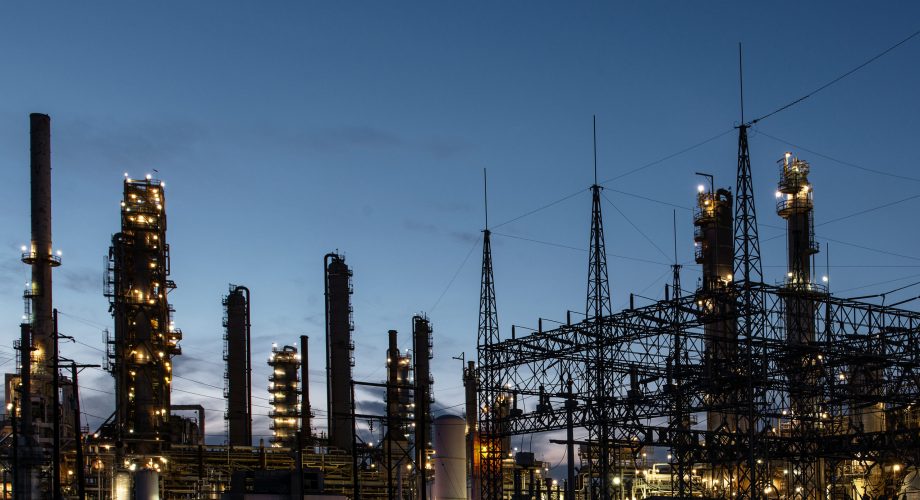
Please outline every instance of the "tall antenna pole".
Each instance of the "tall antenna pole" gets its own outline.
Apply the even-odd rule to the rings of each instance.
[[[596,115],[593,115],[593,145],[594,167],[594,185],[597,185],[598,181],[597,180],[597,153],[596,120]]]
[[[607,353],[606,343],[601,341],[610,330],[604,323],[604,317],[612,314],[601,206],[601,186],[597,184],[596,121],[596,115],[594,121],[594,183],[591,187],[592,195],[592,218],[589,251],[589,266],[588,287],[586,301],[586,318],[591,321],[590,330],[585,336],[586,345],[594,345],[593,362],[594,366],[589,370],[588,391],[592,399],[591,406],[595,421],[600,423],[593,429],[589,429],[600,441],[600,471],[601,500],[608,500],[610,496],[609,480],[608,397],[606,369]]]
[[[674,258],[672,282],[672,296],[671,325],[673,336],[671,367],[672,373],[669,377],[669,382],[675,386],[674,412],[670,426],[677,434],[677,442],[672,449],[677,463],[676,471],[672,471],[672,484],[676,482],[678,498],[687,498],[687,493],[693,489],[688,476],[685,478],[685,467],[689,461],[688,451],[689,447],[689,419],[687,415],[683,379],[682,358],[685,345],[682,326],[684,323],[680,305],[681,291],[680,271],[682,266],[678,263],[677,249],[676,209],[672,214],[672,224],[674,247]]]
[[[740,487],[755,496],[761,491],[768,478],[762,461],[758,464],[757,430],[761,427],[756,412],[756,404],[765,396],[762,384],[755,384],[754,379],[764,380],[767,363],[762,342],[754,343],[754,337],[762,336],[765,302],[762,289],[756,289],[763,281],[758,232],[747,130],[749,125],[743,122],[743,82],[741,45],[739,43],[739,87],[741,91],[741,111],[742,121],[739,126],[738,153],[734,234],[735,242],[734,269],[735,285],[738,289],[738,330],[744,342],[744,369],[747,381],[746,393],[737,411],[743,416],[747,442],[742,453],[745,458],[740,477]]]
[[[676,265],[678,264],[677,249],[677,241],[676,218],[676,209],[674,209],[672,213],[672,223],[674,254],[674,264]]]
[[[486,227],[483,231],[483,249],[477,351],[480,367],[478,372],[481,402],[479,406],[480,448],[480,480],[482,500],[501,500],[503,496],[502,471],[502,461],[508,450],[501,450],[502,440],[499,436],[500,417],[498,403],[502,381],[501,370],[497,367],[498,359],[494,346],[499,343],[499,332],[492,263],[490,236],[487,215],[487,189],[486,172],[484,168],[484,205],[486,212]]]
[[[741,123],[745,125],[744,118],[744,105],[743,82],[743,72],[742,49],[742,45],[739,41],[738,47],[739,61],[739,78],[740,100],[740,105]]]
[[[484,202],[485,224],[485,230],[488,231],[488,206],[487,183],[487,169],[483,167],[483,175],[484,197]]]

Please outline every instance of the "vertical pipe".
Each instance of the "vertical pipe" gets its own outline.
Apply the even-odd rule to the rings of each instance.
[[[20,414],[21,435],[24,442],[30,442],[29,438],[32,436],[31,371],[31,353],[32,349],[31,328],[28,323],[21,323],[20,349],[21,367],[20,373],[21,385]]]
[[[309,378],[308,371],[309,367],[308,356],[308,347],[309,337],[305,335],[300,335],[301,362],[301,437],[300,448],[302,452],[304,447],[312,442],[311,425],[311,416],[309,392]]]
[[[52,495],[55,500],[61,499],[61,487],[60,482],[61,468],[61,452],[60,413],[59,388],[60,382],[58,362],[59,357],[58,348],[58,311],[54,308],[52,317],[53,331],[52,340],[53,352],[50,364],[52,368],[52,406],[51,411],[53,415],[52,485]]]
[[[359,462],[357,440],[357,431],[356,420],[354,417],[355,411],[354,388],[354,380],[350,380],[351,392],[352,397],[351,400],[351,431],[352,435],[351,444],[353,483],[353,500],[360,500],[360,477],[358,465]]]
[[[79,390],[78,379],[78,372],[76,363],[71,363],[72,387],[73,385],[72,396],[73,400],[72,404],[74,415],[75,441],[76,453],[76,465],[75,463],[78,485],[78,496],[80,500],[86,500],[85,481],[85,470],[81,427],[80,420]]]
[[[297,499],[302,500],[304,496],[304,475],[303,466],[304,432],[302,429],[297,431],[296,436],[296,449],[294,453],[296,478],[295,479],[295,483],[297,490]]]
[[[16,410],[16,406],[15,399],[11,397],[12,401],[10,411],[10,419],[12,436],[13,460],[12,464],[13,468],[12,486],[14,495],[14,499],[22,498],[20,488],[20,483],[18,479],[21,474],[19,463],[19,435],[17,431]]]
[[[400,355],[397,343],[397,330],[388,330],[387,367],[388,371],[386,392],[387,440],[386,456],[387,464],[387,500],[394,500],[395,496],[393,481],[393,452],[394,435],[401,427],[397,421],[399,400],[397,385],[399,381],[399,365]],[[396,466],[398,467],[402,460],[398,460]]]
[[[328,276],[330,260],[335,254],[329,253],[324,256],[323,282],[324,280],[324,305],[325,327],[325,359],[327,403],[327,442],[331,447],[332,441],[332,426],[333,422],[332,407],[331,366],[330,338],[329,299],[329,276]]]
[[[418,500],[427,500],[426,462],[428,443],[427,427],[429,418],[430,388],[430,341],[431,329],[429,321],[421,315],[415,315],[413,319],[414,384],[415,446],[416,473],[418,478],[417,495]]]
[[[468,361],[464,379],[466,399],[467,450],[468,472],[471,486],[470,495],[470,500],[480,500],[481,492],[479,440],[479,431],[477,427],[477,421],[479,409],[477,394],[478,390],[478,378],[474,361]]]
[[[245,392],[247,400],[247,412],[245,426],[247,439],[246,446],[252,445],[252,384],[252,370],[251,347],[251,301],[250,292],[247,287],[238,287],[244,291],[246,300],[246,321],[245,325],[246,339],[246,385]]]
[[[567,437],[566,448],[567,460],[567,478],[565,492],[565,500],[575,500],[575,477],[574,454],[574,422],[573,414],[576,404],[574,399],[572,390],[573,382],[570,377],[567,382],[567,398],[565,404],[566,409]]]

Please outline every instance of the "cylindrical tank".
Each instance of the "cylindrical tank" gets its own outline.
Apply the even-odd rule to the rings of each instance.
[[[142,469],[135,472],[134,477],[134,500],[159,500],[159,479],[157,471],[149,469]]]
[[[465,440],[466,422],[462,417],[454,415],[443,415],[433,420],[433,464],[434,475],[432,500],[467,500],[466,458],[466,444]]]
[[[121,470],[115,473],[114,482],[113,500],[131,500],[131,475],[125,470]]]

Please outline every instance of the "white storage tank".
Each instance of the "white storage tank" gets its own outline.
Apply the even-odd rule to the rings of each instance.
[[[467,500],[466,453],[466,422],[462,417],[454,415],[444,415],[433,419],[433,452],[432,466],[434,474],[432,500]]]

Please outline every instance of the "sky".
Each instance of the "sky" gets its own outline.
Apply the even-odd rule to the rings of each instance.
[[[585,307],[593,155],[592,116],[596,115],[598,176],[605,186],[604,219],[614,307],[623,308],[630,293],[660,298],[674,258],[673,213],[677,215],[676,248],[685,287],[693,289],[700,274],[693,260],[691,211],[700,171],[714,174],[717,186],[734,187],[739,122],[738,43],[743,43],[745,119],[764,115],[820,87],[920,29],[920,5],[913,2],[631,2],[357,2],[189,2],[4,2],[0,7],[0,316],[0,366],[10,371],[29,269],[19,261],[19,247],[29,241],[28,113],[52,115],[54,246],[63,250],[64,265],[54,271],[55,305],[61,312],[61,331],[80,342],[62,346],[62,355],[87,363],[101,363],[104,330],[113,328],[102,286],[103,258],[118,227],[123,172],[137,177],[153,172],[165,182],[176,325],[184,331],[183,355],[175,360],[174,403],[202,403],[208,410],[209,442],[223,442],[222,298],[232,282],[252,289],[255,434],[267,437],[267,358],[273,342],[295,344],[300,334],[310,335],[310,390],[320,432],[325,430],[322,255],[339,250],[354,271],[355,379],[382,382],[388,329],[399,329],[401,348],[409,347],[412,315],[425,312],[434,324],[434,388],[438,413],[463,414],[460,354],[475,359],[483,211],[483,168],[487,169],[499,321],[505,338],[513,325],[535,328],[539,317],[559,320]],[[920,198],[916,134],[920,124],[920,42],[919,36],[799,104],[755,124],[749,135],[766,281],[779,282],[785,273],[785,238],[772,200],[779,174],[776,161],[788,150],[812,164],[819,263],[830,262],[830,287],[844,297],[880,293],[920,282],[920,238],[914,229]],[[112,378],[97,369],[80,376],[87,423],[93,429],[113,411]],[[381,410],[379,394],[358,392],[363,411]],[[886,295],[889,302],[915,296],[918,286]],[[536,443],[541,455],[553,460],[560,451]]]

